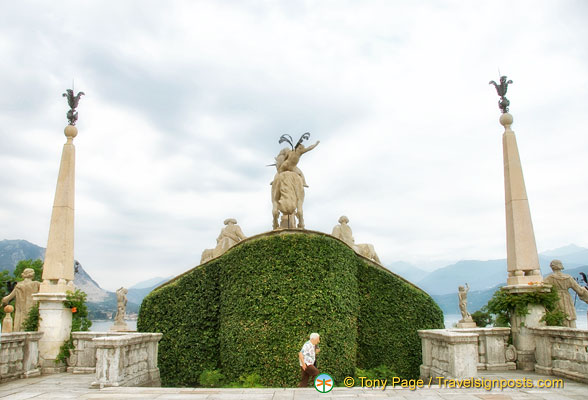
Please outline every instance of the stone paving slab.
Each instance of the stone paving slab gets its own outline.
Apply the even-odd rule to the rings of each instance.
[[[89,389],[90,384],[94,379],[94,374],[82,375],[63,373],[7,382],[0,384],[0,400],[16,400],[83,399],[106,399],[113,400],[134,399],[157,400],[183,400],[187,399],[226,400],[298,400],[315,399],[326,400],[330,399],[347,400],[363,398],[370,399],[381,399],[392,398],[402,400],[582,400],[588,399],[588,385],[564,379],[564,387],[556,389],[526,388],[501,390],[496,388],[489,391],[482,389],[467,389],[445,388],[433,385],[412,391],[405,388],[368,389],[357,387],[351,388],[337,387],[327,394],[318,393],[314,388],[300,389],[296,388],[230,389],[126,387],[97,389]],[[547,379],[551,380],[560,378],[519,371],[484,373],[479,377],[487,379],[519,379],[528,378],[536,382],[540,379]]]

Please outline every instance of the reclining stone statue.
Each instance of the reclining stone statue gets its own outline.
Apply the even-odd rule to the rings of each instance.
[[[220,256],[230,248],[242,240],[248,238],[244,235],[235,218],[229,218],[224,221],[225,228],[222,229],[217,239],[217,246],[213,249],[205,249],[202,254],[201,259],[201,264],[206,262],[213,258]]]
[[[372,244],[355,244],[355,243],[350,226],[348,225],[349,219],[345,216],[341,216],[338,221],[340,225],[337,225],[333,228],[332,235],[333,236],[341,240],[347,244],[355,251],[359,254],[371,260],[381,264],[381,262]]]

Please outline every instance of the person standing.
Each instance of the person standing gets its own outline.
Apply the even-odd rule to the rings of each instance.
[[[298,386],[301,387],[307,387],[308,385],[309,378],[314,379],[319,373],[318,369],[314,365],[316,358],[316,354],[321,351],[317,346],[320,341],[320,335],[317,333],[311,333],[309,340],[303,346],[301,350],[298,355],[301,368],[301,380]]]

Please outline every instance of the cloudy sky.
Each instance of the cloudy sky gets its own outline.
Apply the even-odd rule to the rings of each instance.
[[[299,165],[308,180],[304,209],[307,228],[330,233],[340,215],[347,214],[357,243],[373,243],[385,265],[400,260],[431,268],[455,260],[505,258],[504,190],[500,117],[495,89],[487,84],[501,72],[514,81],[508,92],[526,181],[539,251],[574,243],[588,248],[588,157],[588,2],[582,1],[188,1],[153,2],[144,0],[117,2],[92,1],[2,2],[0,25],[0,239],[24,239],[45,247],[68,108],[61,94],[72,85],[86,93],[79,105],[76,176],[75,257],[104,288],[111,289],[153,277],[175,275],[198,264],[203,249],[212,247],[226,217],[235,217],[248,237],[271,229],[270,183],[276,170],[268,166],[282,147],[277,141],[283,133],[297,138],[307,130],[321,145],[304,155]]]

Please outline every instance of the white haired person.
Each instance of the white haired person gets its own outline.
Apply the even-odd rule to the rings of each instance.
[[[315,365],[316,355],[321,351],[317,346],[320,341],[320,335],[317,333],[312,333],[308,341],[303,346],[301,350],[298,354],[302,373],[301,380],[298,386],[301,387],[307,387],[309,379],[310,378],[314,379],[319,373],[319,372]]]

